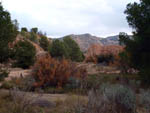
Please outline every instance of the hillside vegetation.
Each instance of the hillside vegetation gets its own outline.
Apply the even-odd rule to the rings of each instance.
[[[127,21],[134,31],[132,36],[130,36],[125,33],[120,33],[119,36],[110,37],[103,39],[89,34],[77,35],[69,35],[59,39],[49,39],[46,34],[41,31],[36,27],[29,29],[23,26],[20,31],[17,20],[12,20],[9,12],[4,9],[0,2],[0,113],[150,113],[150,45],[150,0],[140,0],[139,3],[128,4],[125,13],[127,16]]]

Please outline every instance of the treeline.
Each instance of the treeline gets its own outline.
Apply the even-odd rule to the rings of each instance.
[[[32,28],[29,30],[25,27],[21,28],[21,31],[19,31],[19,25],[17,21],[18,20],[12,21],[10,13],[4,9],[1,3],[0,4],[0,30],[1,28],[0,35],[0,63],[2,63],[6,62],[10,59],[14,61],[13,66],[15,66],[23,68],[28,68],[34,64],[36,60],[36,49],[34,45],[32,44],[34,43],[41,47],[45,51],[55,58],[60,59],[64,58],[70,60],[77,62],[79,62],[83,61],[84,57],[84,56],[79,47],[77,43],[68,36],[66,37],[61,41],[57,39],[53,41],[47,38],[46,33],[44,33],[41,31],[39,31],[37,27]],[[23,38],[19,39],[16,40],[16,38],[19,33]]]

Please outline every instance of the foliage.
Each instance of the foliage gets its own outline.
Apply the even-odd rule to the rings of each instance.
[[[21,32],[28,32],[28,29],[26,27],[22,27],[21,30]]]
[[[29,37],[29,41],[30,40],[33,42],[38,43],[37,35],[33,32],[31,32]]]
[[[9,43],[15,40],[17,34],[17,30],[18,26],[16,25],[18,25],[16,20],[14,21],[11,20],[11,17],[9,12],[5,11],[1,3],[0,4],[0,62],[4,62],[5,61],[9,58],[10,54],[10,50],[8,46]]]
[[[148,68],[150,68],[150,37],[149,39],[150,33],[150,22],[149,20],[150,16],[150,12],[149,10],[150,4],[149,0],[141,0],[140,3],[136,3],[136,2],[132,4],[131,3],[127,5],[127,9],[125,10],[125,14],[127,14],[127,20],[130,26],[135,30],[132,37],[127,36],[126,34],[120,35],[120,39],[121,43],[122,43],[126,46],[125,49],[125,50],[128,54],[128,58],[130,62],[130,66],[134,68],[139,70],[142,75],[140,74],[142,79],[144,83],[150,83],[149,79],[146,78],[150,78],[150,74],[148,73],[146,73]],[[145,69],[145,73],[144,71]]]
[[[38,28],[34,27],[36,28],[32,28],[31,31],[33,33],[37,34],[38,32]]]
[[[50,44],[46,36],[42,36],[40,40],[39,41],[41,47],[46,51],[48,51],[48,50]]]
[[[106,55],[108,54],[104,55],[99,55],[97,59],[99,60],[96,62],[101,63],[106,63],[107,65],[114,62],[114,56],[111,54]]]
[[[23,68],[28,68],[32,65],[34,64],[35,60],[36,51],[35,48],[29,41],[25,40],[24,41],[20,41],[15,45],[14,49],[15,59],[16,61],[15,66],[17,66]]]
[[[76,78],[77,77],[71,77],[68,79],[68,83],[66,85],[67,88],[70,89],[76,89],[80,87],[81,85],[81,80]]]
[[[45,56],[47,57],[40,58],[38,59],[33,68],[33,72],[32,74],[35,79],[36,83],[35,82],[35,87],[46,87],[48,86],[61,87],[65,86],[68,82],[70,77],[72,76],[73,77],[82,78],[86,76],[86,70],[81,68],[76,67],[76,65],[67,60],[63,59],[59,60],[52,58],[49,56]]]
[[[83,53],[81,51],[78,45],[74,40],[69,37],[71,36],[66,36],[66,38],[65,36],[63,40],[64,44],[68,47],[66,47],[68,51],[67,51],[69,54],[71,60],[74,61],[79,61],[77,62],[83,61],[84,57]]]
[[[123,51],[124,52],[119,53],[119,65],[118,65],[121,71],[121,73],[126,74],[127,74],[130,67],[130,63],[127,52]]]
[[[100,90],[92,91],[89,92],[89,100],[87,108],[87,112],[92,113],[90,112],[99,113],[103,113],[101,112],[110,113],[134,113],[136,109],[136,102],[135,95],[132,90],[124,86],[120,85],[111,85],[111,86],[107,84],[103,84]]]
[[[3,81],[4,79],[4,78],[8,77],[9,72],[8,71],[7,69],[4,69],[0,67],[0,81]]]
[[[55,40],[54,40],[50,46],[49,51],[52,57],[62,58],[65,57],[63,58],[68,58],[69,56],[68,52],[66,48],[66,47],[63,42],[57,39]]]
[[[150,111],[150,106],[149,108],[150,104],[150,90],[144,91],[146,90],[141,90],[140,95],[139,103],[141,107],[142,106],[148,111]]]

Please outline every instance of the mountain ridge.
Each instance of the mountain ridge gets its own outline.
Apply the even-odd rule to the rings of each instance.
[[[78,43],[78,44],[80,48],[83,52],[86,52],[90,46],[94,44],[98,44],[103,46],[104,44],[104,46],[107,45],[119,45],[119,35],[111,36],[105,38],[94,36],[88,33],[84,33],[86,34],[77,34],[79,35],[72,34],[64,36],[64,37],[58,38],[57,39],[62,40],[63,40],[63,38],[67,36],[69,36]],[[57,38],[53,39],[55,40],[55,39]]]

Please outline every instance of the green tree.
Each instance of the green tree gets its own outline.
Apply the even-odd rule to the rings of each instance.
[[[38,39],[36,34],[33,32],[31,32],[29,37],[29,41],[30,40],[33,42],[38,43]]]
[[[125,46],[125,52],[129,53],[128,54],[128,58],[130,62],[130,66],[135,68],[135,69],[139,70],[139,74],[141,75],[141,79],[146,83],[150,83],[150,0],[140,0],[140,3],[136,3],[135,1],[132,5],[131,3],[127,5],[127,9],[125,10],[125,14],[127,14],[127,20],[130,26],[134,29],[133,36],[131,37],[127,36],[125,33],[121,33],[120,36],[120,40]]]
[[[46,36],[42,36],[40,40],[39,39],[40,45],[45,51],[48,51],[48,48],[50,44]]]
[[[68,58],[69,56],[68,52],[67,51],[66,47],[63,42],[57,39],[55,40],[54,40],[50,46],[49,50],[50,52],[50,54],[52,57],[63,58],[63,57]]]
[[[21,32],[28,32],[28,29],[26,27],[22,27],[21,30]]]
[[[23,68],[28,68],[33,65],[35,61],[36,49],[35,48],[29,41],[25,40],[24,41],[20,41],[15,45],[14,49],[15,59],[16,61],[15,66]]]
[[[9,12],[5,11],[1,3],[0,4],[0,62],[3,62],[7,60],[10,56],[10,50],[8,46],[9,43],[15,40],[17,33],[17,31],[18,25],[16,20],[14,21],[11,20],[11,17]]]
[[[38,28],[36,27],[34,28],[32,28],[31,31],[32,32],[36,34],[38,33]]]
[[[79,61],[77,62],[83,61],[84,57],[83,53],[81,51],[77,43],[72,39],[71,38],[70,36],[66,36],[65,38],[64,36],[63,42],[64,40],[64,44],[65,44],[70,57],[72,61]]]

